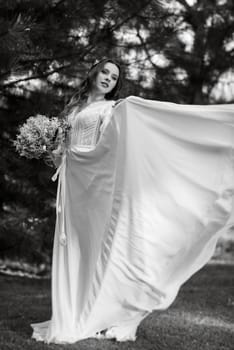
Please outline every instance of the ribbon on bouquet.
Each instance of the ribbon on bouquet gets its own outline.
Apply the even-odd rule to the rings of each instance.
[[[66,152],[64,152],[62,156],[62,159],[60,164],[55,173],[52,177],[52,181],[56,181],[58,177],[57,195],[56,200],[56,217],[59,229],[59,241],[64,247],[67,243],[67,238],[65,230],[65,203],[66,187],[65,183],[66,179],[65,180],[66,172]]]

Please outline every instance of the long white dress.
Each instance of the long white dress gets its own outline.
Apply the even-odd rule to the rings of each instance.
[[[174,300],[182,284],[208,261],[214,252],[216,243],[222,232],[233,224],[234,202],[234,105],[195,106],[153,101],[131,96],[113,108],[113,101],[98,102],[71,116],[72,129],[70,145],[58,170],[59,178],[57,200],[57,219],[54,242],[52,276],[52,316],[50,321],[33,324],[33,338],[50,343],[72,343],[85,338],[96,337],[101,330],[107,329],[105,337],[114,337],[119,341],[135,339],[137,327],[143,318],[154,310],[166,309]],[[101,135],[97,133],[103,120],[105,125]]]

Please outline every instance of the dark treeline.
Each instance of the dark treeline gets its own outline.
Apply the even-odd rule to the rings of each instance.
[[[234,52],[234,4],[232,0],[196,0],[192,6],[185,0],[168,1],[144,0],[125,1],[118,0],[1,0],[0,5],[0,137],[1,153],[0,186],[1,195],[0,206],[0,249],[2,257],[22,258],[28,261],[49,262],[52,244],[55,216],[54,203],[56,187],[50,180],[54,170],[39,161],[31,161],[19,158],[12,145],[12,141],[15,137],[18,125],[23,123],[29,116],[39,114],[56,116],[63,108],[77,88],[91,64],[97,59],[108,57],[116,59],[121,63],[125,76],[123,89],[120,97],[135,95],[153,99],[182,103],[200,104],[232,102],[223,94],[215,94],[215,87],[225,73],[233,72]]]

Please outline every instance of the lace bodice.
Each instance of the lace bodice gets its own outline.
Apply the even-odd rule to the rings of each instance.
[[[105,127],[108,123],[111,117],[112,113],[112,108],[114,104],[114,101],[99,101],[91,104],[78,113],[76,110],[69,116],[69,120],[72,126],[70,138],[70,145],[75,146],[79,148],[89,150],[94,148],[98,141],[100,137],[100,126],[103,132]]]

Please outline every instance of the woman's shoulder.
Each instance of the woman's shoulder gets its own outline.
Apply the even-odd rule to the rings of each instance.
[[[130,101],[133,102],[136,100],[136,101],[138,100],[142,100],[142,98],[136,96],[130,95],[130,96],[123,98],[113,101],[113,107],[115,107],[124,102]]]

